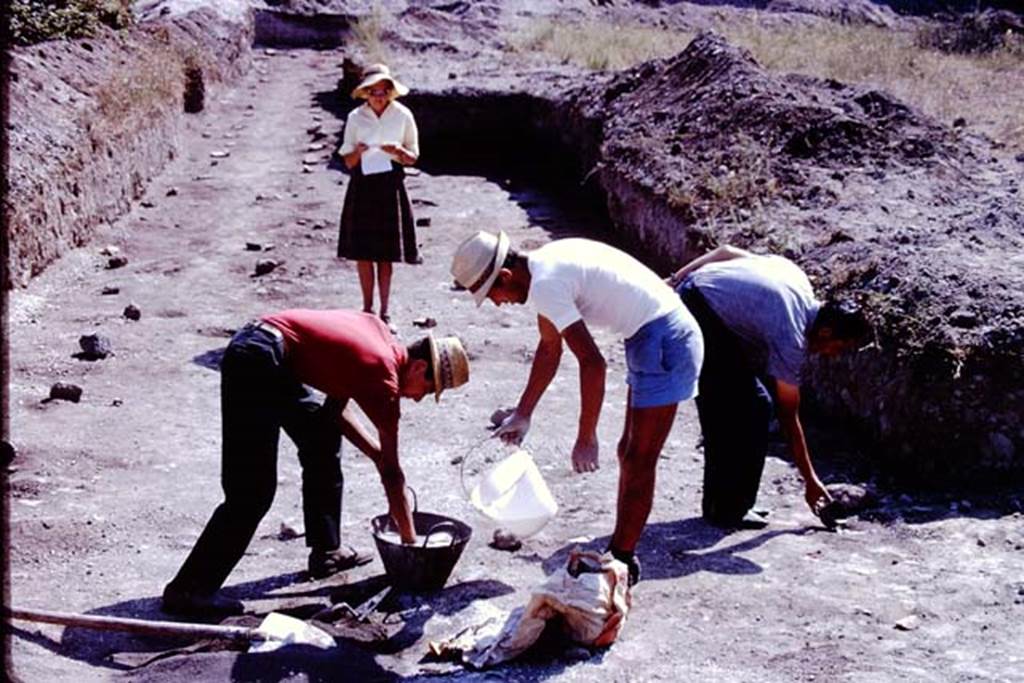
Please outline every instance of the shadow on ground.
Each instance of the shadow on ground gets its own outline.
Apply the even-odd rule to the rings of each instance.
[[[763,567],[739,555],[783,535],[804,535],[815,528],[769,530],[736,543],[707,552],[700,551],[715,546],[732,532],[711,526],[698,517],[675,521],[649,524],[637,549],[637,554],[643,565],[643,580],[681,578],[701,571],[737,575],[761,573]],[[602,536],[584,544],[566,544],[542,562],[543,571],[548,575],[565,566],[570,552],[575,548],[603,552],[608,545],[611,536]]]
[[[207,351],[193,357],[192,362],[207,369],[219,372],[221,363],[227,347],[219,347]]]

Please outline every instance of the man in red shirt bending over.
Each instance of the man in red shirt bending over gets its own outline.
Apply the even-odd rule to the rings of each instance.
[[[426,337],[406,347],[397,343],[384,323],[373,315],[344,310],[287,310],[247,324],[234,335],[221,361],[222,445],[222,485],[225,496],[175,578],[163,590],[163,611],[188,616],[212,617],[243,613],[242,603],[219,595],[218,590],[241,558],[273,500],[277,481],[276,461],[279,430],[283,428],[296,445],[302,469],[303,511],[311,577],[322,578],[370,561],[370,557],[340,546],[340,518],[343,480],[339,461],[342,435],[375,463],[388,500],[389,510],[405,543],[416,540],[412,517],[405,495],[405,479],[398,456],[399,397],[420,400],[431,391],[439,401],[441,392],[469,381],[468,359],[459,339]],[[356,403],[376,427],[377,437],[372,436],[349,408],[349,400]],[[322,406],[314,399],[309,387],[316,388],[328,396]]]

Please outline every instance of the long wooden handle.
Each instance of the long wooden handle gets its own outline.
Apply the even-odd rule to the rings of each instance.
[[[69,613],[41,610],[10,609],[5,610],[6,620],[14,619],[106,630],[114,630],[155,635],[178,636],[196,638],[216,638],[251,641],[256,640],[266,640],[273,637],[257,628],[168,621],[155,621],[129,618]]]

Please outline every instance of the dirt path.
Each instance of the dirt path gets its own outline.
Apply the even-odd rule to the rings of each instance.
[[[20,453],[11,473],[10,599],[17,606],[161,619],[157,595],[180,564],[219,498],[219,377],[210,367],[233,329],[260,314],[287,307],[359,306],[354,268],[332,258],[344,176],[325,163],[341,123],[317,104],[336,84],[340,54],[298,51],[261,56],[253,73],[185,131],[187,153],[151,184],[141,204],[88,247],[70,254],[12,298],[13,432]],[[1023,680],[1024,522],[1021,512],[889,495],[874,514],[850,521],[838,534],[824,532],[803,506],[800,481],[788,462],[769,460],[759,503],[772,511],[768,529],[724,535],[699,521],[700,456],[692,404],[682,408],[661,464],[656,505],[640,551],[647,579],[634,592],[635,608],[619,643],[579,663],[572,654],[508,667],[499,676],[511,680],[938,680]],[[393,316],[404,340],[416,339],[415,317],[436,317],[438,334],[461,334],[473,356],[472,382],[437,405],[429,402],[404,406],[402,460],[424,508],[473,522],[476,534],[443,594],[422,598],[405,596],[388,603],[404,627],[382,653],[345,645],[333,659],[298,656],[270,661],[227,651],[172,657],[123,675],[148,680],[376,679],[455,671],[447,665],[420,663],[428,640],[452,635],[488,605],[509,609],[525,603],[530,589],[563,561],[571,539],[602,549],[612,526],[617,469],[613,454],[622,418],[624,361],[616,339],[598,337],[610,361],[609,388],[601,428],[603,470],[587,477],[572,476],[567,461],[577,409],[575,365],[569,357],[539,409],[530,443],[560,504],[560,516],[514,555],[487,548],[491,531],[464,503],[453,459],[480,441],[491,410],[514,402],[525,380],[536,334],[528,309],[475,308],[467,295],[451,291],[447,268],[453,247],[474,229],[504,227],[518,244],[529,246],[581,229],[583,220],[527,188],[479,177],[417,175],[408,179],[418,216],[432,222],[420,230],[425,264],[395,269]],[[293,603],[324,603],[346,580],[300,582],[306,554],[301,539],[280,540],[281,523],[300,528],[299,470],[292,445],[283,439],[277,499],[243,561],[231,576],[228,591],[260,614]],[[158,652],[174,643],[21,623],[12,640],[14,672],[25,681],[107,679],[122,675],[121,653]],[[344,530],[347,540],[369,550],[368,519],[385,508],[382,490],[370,463],[346,448]],[[92,331],[110,336],[116,355],[93,363],[74,359],[78,336]],[[40,402],[58,379],[83,386],[82,403]],[[129,265],[108,271],[99,250],[108,243],[119,247]],[[319,122],[328,136],[324,150],[311,150],[308,130]],[[269,276],[251,276],[260,257],[283,262]],[[383,572],[376,561],[347,577],[351,584]],[[126,321],[120,313],[129,301],[141,308],[141,321]],[[274,245],[267,254],[245,250],[246,241]],[[845,476],[833,461],[832,481]],[[302,160],[318,159],[305,174]]]

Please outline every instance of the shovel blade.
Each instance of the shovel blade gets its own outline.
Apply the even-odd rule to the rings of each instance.
[[[335,646],[334,638],[323,630],[296,618],[271,611],[264,619],[258,628],[258,632],[265,636],[262,641],[252,643],[249,653],[271,652],[287,645],[308,645],[323,649],[329,649]]]

